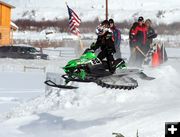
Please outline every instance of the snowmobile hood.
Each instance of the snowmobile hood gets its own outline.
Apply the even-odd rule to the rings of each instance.
[[[69,61],[65,67],[63,67],[63,69],[75,67],[77,67],[77,66],[79,63],[79,59],[76,59]]]
[[[73,67],[77,67],[79,65],[88,63],[89,60],[97,58],[98,57],[94,54],[96,53],[88,52],[84,54],[78,59],[75,59],[68,62],[67,65],[62,69],[72,68]]]

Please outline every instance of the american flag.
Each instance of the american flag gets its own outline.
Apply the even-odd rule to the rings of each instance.
[[[78,28],[81,22],[81,20],[75,12],[70,8],[69,8],[68,4],[67,6],[69,15],[69,24],[70,32],[78,36],[80,35],[80,32]]]

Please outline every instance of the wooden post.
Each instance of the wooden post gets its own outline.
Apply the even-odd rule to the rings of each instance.
[[[83,44],[83,43],[80,37],[79,36],[80,48],[83,52],[84,47]]]
[[[108,0],[106,0],[106,20],[108,20]]]
[[[14,44],[13,41],[13,29],[10,29],[10,42],[11,40],[10,44],[13,45]]]

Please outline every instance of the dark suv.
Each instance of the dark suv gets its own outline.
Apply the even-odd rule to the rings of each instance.
[[[16,58],[31,59],[48,59],[48,55],[47,54],[43,54],[35,48],[34,47],[20,46],[4,46],[0,47],[0,58]]]

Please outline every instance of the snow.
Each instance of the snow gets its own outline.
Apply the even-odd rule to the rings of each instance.
[[[80,0],[76,1],[68,0],[53,0],[53,2],[52,2],[48,0],[15,0],[17,1],[11,0],[5,0],[5,2],[7,2],[15,6],[17,8],[13,9],[12,16],[13,20],[22,18],[40,20],[48,20],[61,19],[68,18],[67,8],[65,2],[67,2],[70,7],[75,11],[76,11],[82,20],[82,21],[93,20],[98,17],[102,21],[105,17],[105,1],[103,0],[99,1],[95,0]],[[170,23],[178,21],[180,21],[180,15],[179,17],[180,11],[180,1],[178,0],[150,0],[152,1],[146,0],[128,0],[124,1],[120,0],[112,0],[110,1],[109,2],[109,17],[114,19],[119,22],[125,20],[130,21],[128,20],[133,21],[138,18],[138,16],[142,15],[146,18],[150,18],[154,21],[158,23],[162,22],[166,23]],[[157,17],[159,12],[163,12],[162,13],[159,18]]]
[[[156,77],[156,79],[151,81],[145,81],[138,78],[139,87],[133,90],[129,91],[102,88],[93,83],[75,83],[73,84],[80,87],[75,90],[61,90],[54,88],[52,92],[49,95],[45,94],[45,85],[43,84],[46,74],[41,70],[28,70],[24,71],[24,66],[42,67],[46,67],[46,72],[57,72],[62,74],[64,72],[60,68],[71,58],[54,58],[46,61],[42,60],[5,59],[0,59],[1,66],[0,67],[0,84],[1,82],[0,91],[0,137],[44,137],[55,136],[68,137],[72,136],[77,137],[81,136],[90,137],[97,137],[101,136],[108,137],[114,132],[122,133],[126,137],[131,137],[136,135],[137,129],[139,132],[139,136],[154,137],[164,137],[164,128],[165,122],[175,121],[179,121],[180,117],[180,102],[179,91],[180,87],[179,80],[180,75],[179,50],[178,48],[167,48],[167,52],[170,57],[176,56],[178,59],[170,59],[164,64],[157,68],[145,67],[144,65],[144,72],[151,76]],[[123,56],[128,57],[129,51],[128,46],[122,48]]]
[[[69,46],[67,39],[74,40],[73,46],[78,42],[77,37],[64,33],[56,33],[53,29],[51,34],[46,35],[46,32],[52,30],[44,30],[40,33],[34,32],[15,32],[14,38],[18,40],[34,40],[63,40],[65,47],[45,49],[44,52],[50,55],[50,60],[35,60],[13,59],[0,59],[0,133],[0,137],[48,137],[52,136],[61,137],[101,137],[111,137],[113,132],[121,133],[126,137],[131,137],[136,136],[137,129],[139,133],[139,137],[164,137],[165,132],[164,130],[165,122],[178,122],[180,118],[180,98],[179,94],[180,85],[179,81],[180,73],[180,50],[178,46],[180,35],[159,35],[157,41],[165,42],[169,41],[171,48],[166,45],[167,53],[170,58],[166,63],[156,68],[144,66],[144,72],[148,75],[157,78],[151,81],[146,81],[136,78],[139,85],[136,89],[129,91],[102,88],[93,83],[71,83],[79,88],[75,90],[63,90],[53,88],[51,92],[47,93],[44,83],[47,74],[51,72],[55,72],[60,74],[64,74],[62,67],[71,59],[76,57],[77,52],[75,47]],[[132,21],[142,14],[145,18],[149,18],[158,23],[162,22],[169,23],[180,21],[180,0],[172,0],[132,0],[134,1],[111,0],[109,3],[109,16],[118,21],[128,20]],[[53,0],[53,2],[48,0],[6,0],[4,1],[16,6],[12,13],[13,20],[21,18],[26,18],[39,20],[60,19],[68,18],[65,0]],[[78,0],[79,1],[66,0],[71,8],[76,11],[80,18],[84,21],[98,17],[100,20],[104,20],[105,10],[104,1],[90,0],[92,1]],[[124,58],[129,58],[129,50],[127,45],[128,39],[128,35],[122,35],[123,42],[121,47]],[[84,38],[96,38],[96,34],[83,34]],[[157,19],[157,12],[162,11],[163,15]],[[60,56],[62,50],[66,55]],[[69,56],[69,53],[73,54],[76,56]]]
[[[61,33],[53,32],[52,34],[46,35],[46,31],[48,30],[44,30],[40,32],[32,31],[15,31],[14,34],[14,39],[28,40],[35,40],[33,41],[38,40],[63,40],[69,39],[73,40],[71,39],[77,40],[78,38],[78,37],[74,35],[70,35],[69,33]],[[85,36],[89,34],[84,34]]]

